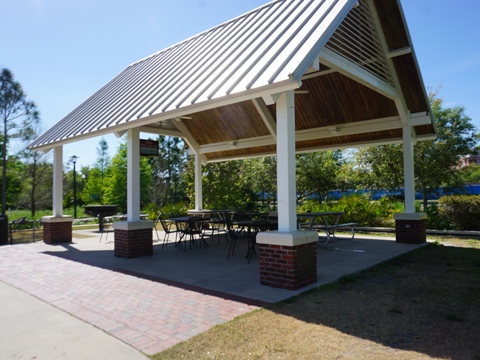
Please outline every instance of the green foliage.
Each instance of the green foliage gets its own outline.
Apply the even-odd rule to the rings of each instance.
[[[246,176],[246,181],[250,186],[253,192],[260,197],[258,208],[255,210],[264,211],[268,211],[274,208],[276,204],[277,184],[277,164],[276,157],[263,157],[265,158],[260,158],[245,160],[245,163],[247,167]]]
[[[0,113],[1,131],[0,136],[1,146],[0,151],[2,163],[1,192],[2,197],[1,202],[2,207],[1,212],[2,216],[6,213],[7,205],[7,186],[10,193],[13,185],[11,180],[7,178],[7,165],[9,161],[7,154],[9,140],[13,138],[20,138],[30,137],[32,130],[32,126],[39,122],[39,115],[34,102],[26,101],[26,96],[19,82],[15,81],[12,72],[7,69],[3,69],[0,73]]]
[[[337,174],[341,158],[341,152],[337,151],[324,151],[297,155],[296,160],[297,194],[299,195],[298,200],[300,201],[306,197],[315,193],[320,195],[320,200],[324,198],[328,192],[337,189]]]
[[[188,204],[180,202],[181,203],[171,203],[167,204],[160,209],[160,213],[161,213],[163,217],[167,218],[170,217],[181,216],[186,214],[189,208]]]
[[[169,202],[177,202],[185,199],[185,188],[183,178],[183,174],[185,170],[186,158],[185,144],[181,139],[167,136],[159,136],[157,140],[159,144],[159,156],[155,157],[150,157],[148,161],[152,170],[152,185],[149,197],[149,201],[162,206]]]
[[[480,165],[478,164],[471,164],[460,169],[460,175],[462,183],[480,183]]]
[[[254,192],[247,180],[248,168],[248,164],[244,161],[228,161],[220,163],[210,163],[203,167],[203,207],[209,209],[233,209],[247,211],[252,211],[256,209],[258,197]],[[187,196],[193,204],[195,186],[194,185],[193,172],[194,160],[192,157],[189,161],[186,181],[187,187]]]
[[[427,206],[427,196],[439,186],[456,187],[462,184],[457,168],[459,156],[469,154],[478,142],[477,131],[470,118],[466,116],[464,107],[444,108],[442,100],[435,94],[431,94],[430,99],[433,114],[438,132],[437,140],[418,141],[414,148],[414,153],[416,188],[422,190],[424,195],[424,206]],[[403,162],[403,145],[385,145],[376,147],[368,147],[359,150],[356,154],[358,178],[362,179],[363,187],[376,189],[399,190],[404,185]]]
[[[480,206],[480,195],[454,195],[452,196],[443,196],[439,201],[440,213],[448,218],[454,229],[461,230],[472,230],[479,231],[480,229]]]
[[[127,208],[127,149],[126,144],[121,144],[117,153],[112,161],[110,172],[105,189],[105,195],[104,199],[107,204],[117,205],[119,212],[125,213]],[[151,181],[151,170],[146,158],[142,157],[140,163],[140,202],[142,208],[148,203]]]
[[[395,224],[393,218],[394,214],[403,210],[403,203],[387,198],[383,198],[377,201],[371,201],[369,197],[365,195],[351,195],[340,198],[338,201],[328,201],[322,204],[317,202],[311,201],[305,203],[298,207],[298,212],[305,212],[309,211],[313,212],[334,211],[343,212],[344,214],[341,219],[342,222],[356,222],[361,226],[370,226],[391,227]]]
[[[5,199],[6,209],[17,208],[18,200],[22,192],[22,187],[24,180],[22,176],[24,169],[22,162],[10,160],[7,164],[6,177],[6,188]],[[0,179],[0,185],[3,185],[3,181],[4,180]]]
[[[449,230],[453,229],[451,223],[447,216],[439,211],[439,206],[435,203],[429,203],[428,206],[424,207],[423,212],[427,213],[426,225],[427,229]]]

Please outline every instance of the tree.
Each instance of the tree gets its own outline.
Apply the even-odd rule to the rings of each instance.
[[[470,153],[471,149],[476,147],[478,140],[476,129],[471,120],[465,113],[465,108],[461,106],[450,108],[444,108],[442,99],[437,96],[437,92],[430,95],[431,108],[434,115],[439,136],[436,140],[420,142],[415,146],[415,172],[417,179],[416,183],[418,187],[423,193],[423,200],[424,206],[427,206],[427,196],[440,186],[451,187],[457,187],[463,185],[457,169],[458,163],[461,156]]]
[[[341,151],[325,151],[323,152],[308,153],[297,155],[296,161],[297,191],[298,196],[297,200],[299,201],[315,193],[319,195],[320,201],[327,196],[327,193],[338,188],[337,175],[340,168],[341,160]]]
[[[106,203],[117,205],[119,211],[124,212],[127,210],[127,145],[124,143],[119,145],[119,150],[112,160],[108,177],[106,181],[105,193],[104,198]],[[142,156],[140,163],[140,202],[142,207],[146,206],[151,188],[151,169],[146,158]]]
[[[2,145],[1,149],[2,163],[2,210],[1,215],[4,216],[6,211],[7,177],[7,153],[9,140],[21,137],[24,132],[29,131],[32,125],[38,122],[39,116],[35,103],[26,100],[26,96],[20,84],[15,80],[11,71],[7,69],[2,69],[0,76],[0,119],[3,126],[1,136]]]
[[[356,177],[359,181],[360,187],[368,189],[383,189],[386,193],[389,192],[397,193],[401,191],[404,183],[403,154],[403,145],[394,144],[392,145],[386,145],[360,148],[355,155],[357,166],[355,167]]]
[[[414,148],[415,175],[416,187],[423,192],[423,205],[427,206],[428,196],[441,186],[448,187],[458,187],[462,183],[457,169],[460,156],[468,154],[478,143],[477,131],[471,120],[465,113],[465,108],[461,106],[450,108],[444,108],[442,99],[438,97],[436,93],[431,93],[430,102],[438,133],[438,138],[434,140],[422,141],[417,143]],[[364,148],[358,152],[357,160],[360,168],[367,169],[371,176],[367,177],[374,186],[391,190],[399,189],[404,184],[403,169],[403,145],[387,145],[385,146]]]
[[[186,161],[184,144],[182,140],[176,137],[160,136],[157,138],[159,145],[159,156],[149,158],[149,162],[153,172],[153,180],[150,202],[155,204],[159,207],[162,207],[169,202],[174,203],[180,201],[185,197],[182,174],[184,170]]]
[[[24,173],[23,190],[19,200],[20,205],[30,209],[32,218],[35,216],[37,208],[45,208],[51,206],[53,186],[52,165],[48,163],[49,154],[38,151],[34,151],[26,147],[18,153],[24,164]],[[26,145],[39,135],[41,131],[38,122],[29,128],[25,129],[22,134],[22,140]]]
[[[82,175],[84,175],[84,185],[80,195],[81,201],[86,204],[104,204],[104,196],[110,169],[111,163],[108,153],[108,143],[102,138],[97,149],[97,159],[93,169],[82,169]]]
[[[460,175],[464,183],[480,183],[480,165],[478,164],[471,164],[460,169]]]
[[[246,175],[247,177],[247,181],[250,185],[255,193],[260,196],[262,209],[270,210],[270,209],[275,207],[277,192],[277,164],[276,157],[273,156],[267,157],[245,160],[247,164],[248,168]]]

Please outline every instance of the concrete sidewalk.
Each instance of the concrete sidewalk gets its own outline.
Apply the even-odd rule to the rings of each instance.
[[[88,359],[145,360],[147,357],[137,350],[99,329],[20,290],[0,281],[0,359],[34,359],[39,360],[72,359],[79,360]]]

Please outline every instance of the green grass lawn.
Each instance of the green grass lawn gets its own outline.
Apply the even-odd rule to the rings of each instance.
[[[473,239],[442,238],[424,247],[355,275],[346,276],[336,282],[237,318],[155,355],[153,359],[366,359],[372,360],[397,359],[480,359],[480,343],[478,339],[480,329],[480,241]]]

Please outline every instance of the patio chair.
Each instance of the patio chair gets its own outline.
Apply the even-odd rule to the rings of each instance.
[[[225,217],[227,232],[227,234],[230,239],[230,244],[227,259],[229,259],[230,255],[234,254],[236,244],[236,240],[241,237],[242,233],[244,232],[242,228],[235,228],[232,221],[228,215],[227,213]]]
[[[259,232],[264,232],[272,230],[272,225],[269,221],[265,220],[259,220],[254,222],[250,230],[250,236],[249,240],[247,256],[248,262],[249,263],[254,253],[256,253],[255,249],[256,243],[256,237]]]
[[[242,211],[238,211],[233,214],[234,220],[234,222],[244,221],[247,220],[251,220],[251,217],[247,215],[247,213]],[[247,230],[244,226],[239,226],[237,230],[237,232],[242,233],[245,235]]]
[[[103,224],[100,237],[99,242],[102,242],[103,235],[105,232],[106,236],[105,239],[105,243],[109,242],[108,241],[108,234],[111,228],[113,221],[113,219],[112,218],[108,218],[98,215],[99,221],[103,221]]]
[[[170,234],[175,233],[175,244],[177,243],[178,235],[180,231],[180,229],[176,227],[172,229],[175,224],[172,222],[168,222],[159,214],[156,221],[155,222],[155,229],[158,241],[160,241],[160,237],[159,236],[157,227],[158,223],[160,223],[162,227],[165,234],[164,237],[162,247],[167,246]]]
[[[192,217],[186,221],[184,227],[180,229],[181,235],[180,239],[178,243],[182,247],[181,243],[182,239],[188,237],[190,241],[190,250],[195,241],[199,240],[201,247],[202,245],[206,251],[208,244],[205,240],[203,233],[204,219],[196,217]],[[185,245],[185,252],[186,250],[186,243]]]
[[[222,231],[225,235],[226,235],[227,230],[226,225],[225,213],[221,212],[219,212],[216,217],[214,217],[208,220],[208,228],[205,229],[205,231],[210,231],[212,239],[211,238],[212,243],[216,231],[217,235],[218,244],[220,244],[220,236]],[[228,243],[228,237],[226,236],[226,237]]]

